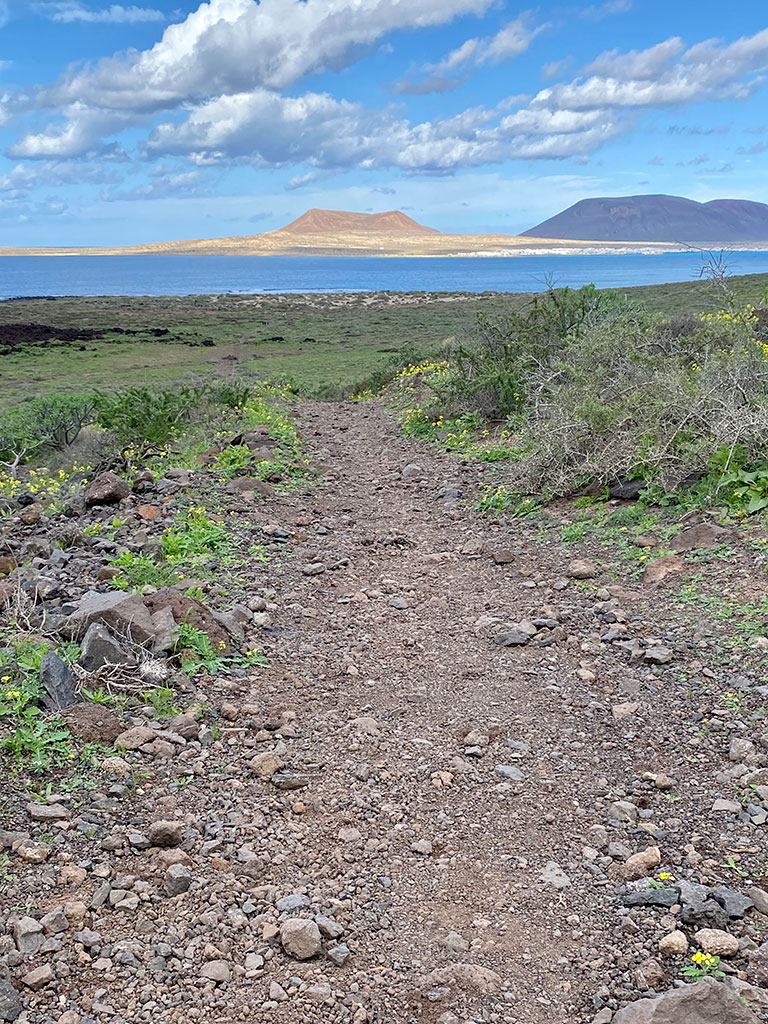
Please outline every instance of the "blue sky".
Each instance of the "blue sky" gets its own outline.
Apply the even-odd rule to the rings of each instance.
[[[522,231],[585,196],[666,192],[703,200],[727,196],[768,201],[768,4],[752,0],[614,0],[533,6],[498,0],[211,0],[201,4],[162,0],[117,4],[95,0],[0,0],[0,245],[114,244],[253,233],[277,228],[311,206],[374,211],[397,208],[442,231]]]

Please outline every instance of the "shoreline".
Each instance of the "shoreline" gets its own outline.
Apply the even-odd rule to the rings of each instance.
[[[230,258],[245,259],[271,257],[275,258],[352,259],[499,259],[565,257],[602,257],[686,255],[699,255],[711,252],[721,252],[734,255],[741,253],[768,253],[768,242],[734,248],[722,246],[694,247],[603,248],[595,246],[575,247],[539,247],[490,250],[421,253],[403,252],[373,252],[304,250],[287,252],[265,251],[211,251],[189,250],[128,252],[124,251],[60,251],[56,250],[38,251],[12,251],[0,249],[0,259],[37,258],[139,257]]]

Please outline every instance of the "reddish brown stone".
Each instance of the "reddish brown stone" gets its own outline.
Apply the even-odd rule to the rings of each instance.
[[[151,504],[144,504],[137,506],[136,511],[140,518],[146,521],[156,521],[162,514],[162,510],[159,506]]]
[[[145,598],[144,602],[150,613],[154,614],[166,608],[170,609],[174,620],[178,624],[185,622],[207,633],[216,652],[225,655],[231,653],[230,638],[225,628],[216,621],[210,611],[199,601],[172,590],[163,590]]]

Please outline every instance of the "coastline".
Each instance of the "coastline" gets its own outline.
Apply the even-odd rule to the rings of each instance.
[[[20,257],[145,256],[204,256],[336,258],[422,259],[451,258],[514,258],[518,257],[659,255],[708,252],[768,252],[768,241],[736,243],[605,242],[587,239],[539,239],[522,236],[491,235],[381,234],[372,239],[370,235],[350,234],[298,236],[277,232],[269,234],[212,239],[203,239],[120,246],[0,247],[0,258]]]

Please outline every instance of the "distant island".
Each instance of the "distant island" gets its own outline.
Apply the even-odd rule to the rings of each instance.
[[[440,234],[438,230],[422,225],[401,211],[394,210],[381,213],[361,213],[344,211],[317,209],[312,208],[274,234],[286,233],[300,235],[331,234],[353,233],[358,232]]]
[[[278,230],[260,234],[106,247],[0,247],[1,256],[28,255],[291,255],[409,257],[576,255],[675,252],[696,244],[702,248],[726,244],[749,248],[768,248],[768,205],[740,200],[719,200],[704,204],[672,196],[638,196],[584,200],[520,235],[445,233],[421,224],[398,209],[374,214],[313,208]]]
[[[768,238],[768,205],[748,200],[724,199],[702,203],[682,197],[665,195],[638,195],[629,197],[595,198],[581,200],[564,211],[522,233],[532,238],[583,239],[610,242],[661,242],[711,245],[765,242]]]

